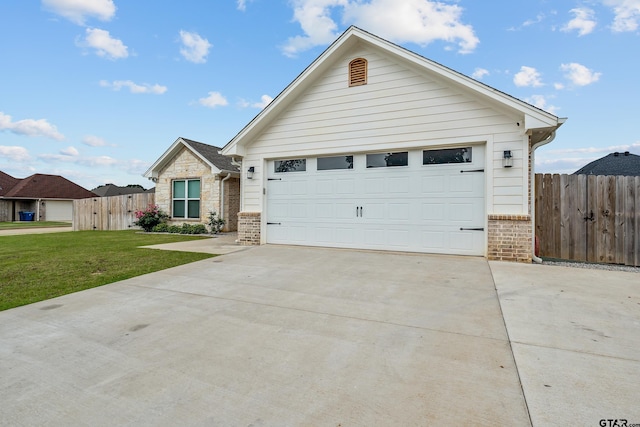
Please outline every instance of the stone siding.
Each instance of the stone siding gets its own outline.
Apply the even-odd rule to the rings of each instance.
[[[253,245],[259,245],[260,241],[261,233],[260,229],[261,225],[261,212],[238,212],[238,240],[239,244],[248,246]]]
[[[488,260],[494,260],[520,262],[527,263],[531,263],[532,259],[532,230],[531,217],[528,215],[489,215],[488,222]]]
[[[220,194],[221,184],[221,176],[212,174],[210,166],[203,162],[188,149],[184,147],[174,158],[172,162],[160,171],[155,191],[156,203],[160,208],[172,216],[172,181],[179,179],[200,179],[200,218],[196,219],[176,218],[171,218],[168,222],[172,224],[192,223],[196,222],[207,224],[210,210],[221,214]],[[240,198],[240,187],[238,178],[231,178],[225,182],[225,205],[224,215],[227,222],[223,231],[235,231],[237,227],[237,214],[239,210]]]

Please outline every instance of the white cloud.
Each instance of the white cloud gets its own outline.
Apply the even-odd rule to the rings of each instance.
[[[55,126],[51,124],[45,119],[40,119],[36,120],[32,119],[25,119],[13,122],[11,116],[7,115],[0,111],[0,130],[7,130],[15,134],[31,136],[41,136],[58,140],[63,140],[64,136],[59,132]]]
[[[266,94],[261,96],[261,100],[258,102],[252,102],[254,103],[249,102],[243,103],[243,106],[262,109],[266,107],[268,105],[273,101],[273,98]]]
[[[578,30],[578,35],[581,36],[591,33],[595,27],[597,23],[594,17],[594,10],[584,7],[582,8],[576,8],[569,10],[574,16],[574,18],[561,28],[562,31],[569,32],[574,30]]]
[[[196,33],[189,32],[181,30],[180,33],[180,38],[183,46],[180,50],[181,55],[190,62],[197,63],[205,63],[209,51],[212,46],[207,39],[205,39]]]
[[[198,102],[205,107],[214,108],[218,106],[225,106],[229,104],[226,98],[218,92],[209,92],[207,97],[203,98],[200,98]]]
[[[615,16],[612,26],[612,30],[615,32],[630,32],[637,31],[640,20],[640,0],[605,0],[604,4],[613,8]]]
[[[85,21],[88,17],[95,17],[103,21],[107,21],[113,18],[115,14],[116,8],[112,0],[42,0],[42,4],[44,8],[53,12],[79,25],[84,25]]]
[[[95,49],[98,56],[105,57],[113,60],[129,57],[128,48],[121,40],[113,38],[108,31],[95,28],[86,28],[86,36],[84,40],[77,43],[80,47],[86,47]]]
[[[0,157],[6,158],[12,161],[16,162],[20,162],[30,160],[30,156],[28,152],[24,147],[16,146],[0,146]]]
[[[490,74],[488,70],[481,68],[476,68],[472,74],[472,77],[475,79],[480,80],[484,77]]]
[[[246,0],[237,0],[237,9],[241,11],[245,11],[246,9]]]
[[[548,112],[552,114],[556,114],[558,108],[552,105],[548,104],[548,100],[542,95],[533,95],[529,98],[525,99],[526,102],[538,108]]]
[[[154,94],[159,95],[163,94],[167,91],[167,87],[158,84],[152,85],[146,83],[140,84],[135,83],[129,80],[121,80],[110,82],[103,80],[99,84],[103,87],[109,87],[116,91],[122,90],[120,89],[125,88],[129,88],[130,93],[137,94]]]
[[[91,135],[87,135],[82,139],[82,143],[88,146],[95,147],[107,146],[108,145],[105,140],[96,136]]]
[[[557,82],[559,83],[554,83],[554,88],[557,90],[563,90],[565,87],[566,86],[562,83]]]
[[[67,147],[67,148],[60,150],[60,154],[62,155],[74,157],[79,155],[79,152],[75,147],[71,146]]]
[[[439,40],[457,44],[460,53],[468,53],[474,50],[480,40],[475,36],[472,26],[463,24],[460,19],[463,11],[462,7],[429,0],[405,0],[400,3],[396,0],[294,0],[294,20],[300,24],[304,34],[289,39],[283,49],[284,54],[291,57],[300,52],[319,45],[330,44],[338,35],[338,26],[331,14],[337,9],[343,12],[342,23],[346,25],[353,24],[398,43],[410,42],[425,46],[432,42]]]
[[[541,75],[535,68],[526,66],[522,66],[519,72],[515,74],[513,80],[515,85],[519,87],[528,87],[526,86],[538,87],[543,86],[541,79]]]
[[[561,70],[566,72],[565,77],[569,80],[575,85],[580,86],[585,86],[597,82],[602,74],[602,73],[592,71],[583,65],[576,63],[571,63],[567,64],[561,64]]]

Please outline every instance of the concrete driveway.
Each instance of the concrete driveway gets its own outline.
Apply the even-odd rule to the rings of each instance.
[[[587,271],[575,282],[576,269],[488,262],[482,258],[421,255],[280,246],[260,246],[0,313],[0,397],[3,425],[232,425],[245,426],[320,425],[325,426],[451,425],[598,425],[600,418],[627,418],[630,423],[639,421],[637,380],[640,376],[638,274]]]

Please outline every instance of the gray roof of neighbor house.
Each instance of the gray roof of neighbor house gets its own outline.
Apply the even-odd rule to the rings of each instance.
[[[184,138],[181,138],[184,142],[218,168],[218,169],[226,171],[239,171],[238,167],[232,164],[230,157],[219,154],[221,148]]]
[[[141,193],[152,192],[151,190],[146,190],[142,188],[136,187],[125,187],[119,186],[112,184],[107,184],[95,188],[90,191],[101,197],[117,196],[121,195]]]
[[[59,175],[35,174],[23,179],[17,179],[17,183],[7,191],[3,191],[0,197],[7,199],[76,199],[95,197],[94,193],[78,185]]]
[[[574,173],[574,175],[612,175],[635,176],[640,176],[640,156],[631,153],[627,152],[615,152],[594,161],[584,166]]]

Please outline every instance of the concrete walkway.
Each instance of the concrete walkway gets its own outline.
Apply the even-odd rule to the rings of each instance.
[[[268,245],[248,249],[0,313],[0,399],[3,409],[0,425],[288,425],[373,426],[452,425],[597,425],[601,418],[624,418],[639,423],[637,380],[640,376],[640,349],[638,276],[634,274],[491,262],[481,258],[402,254]]]
[[[74,229],[70,226],[68,227],[33,227],[14,229],[10,229],[0,230],[0,236],[18,235],[33,234],[57,233],[60,232],[69,232]]]

